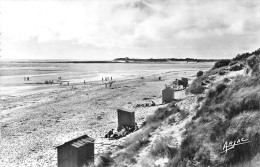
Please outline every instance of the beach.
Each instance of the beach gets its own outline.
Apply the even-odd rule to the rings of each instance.
[[[51,85],[43,91],[35,91],[17,96],[6,96],[1,99],[1,135],[0,162],[1,166],[41,166],[52,167],[57,166],[57,151],[56,147],[68,141],[76,138],[82,135],[86,134],[95,139],[97,143],[109,143],[120,144],[120,140],[108,140],[103,138],[109,130],[117,128],[117,108],[125,108],[135,111],[136,122],[140,126],[147,116],[153,113],[157,108],[166,106],[167,104],[162,105],[161,94],[166,85],[171,85],[174,80],[183,77],[188,77],[190,83],[196,75],[197,71],[193,70],[187,70],[183,71],[169,71],[158,74],[144,75],[142,80],[140,76],[129,79],[123,78],[114,82],[111,88],[106,88],[103,81],[99,81],[87,82],[86,84],[80,83],[76,83],[72,86],[67,86]],[[95,144],[95,154],[99,154],[112,147]],[[185,98],[185,90],[176,91],[175,98],[178,99]],[[142,107],[136,107],[137,104],[151,104],[151,100],[155,102],[156,106]],[[157,78],[161,76],[161,81]]]

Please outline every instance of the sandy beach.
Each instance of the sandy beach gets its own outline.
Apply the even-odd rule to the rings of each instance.
[[[41,166],[52,167],[57,166],[57,152],[56,147],[70,140],[86,134],[95,139],[97,143],[120,143],[120,140],[108,140],[103,138],[106,132],[113,128],[117,129],[117,117],[116,108],[127,108],[135,111],[136,122],[140,125],[148,115],[154,112],[158,108],[166,105],[161,105],[161,91],[165,88],[165,84],[170,85],[175,79],[183,77],[189,78],[189,83],[195,76],[197,71],[185,71],[181,72],[167,72],[157,75],[144,76],[144,79],[139,78],[119,80],[114,83],[111,88],[106,88],[103,82],[92,82],[84,84],[75,84],[73,91],[71,85],[60,87],[54,84],[44,91],[35,92],[24,95],[1,98],[1,133],[0,161],[1,167],[12,166],[33,166],[31,167]],[[95,154],[99,154],[105,151],[109,147],[97,144],[95,146]],[[137,104],[151,103],[152,101],[156,102],[156,106],[150,107],[136,107]],[[185,90],[176,92],[176,98],[180,99],[185,97]],[[159,76],[163,77],[161,81],[157,80]]]

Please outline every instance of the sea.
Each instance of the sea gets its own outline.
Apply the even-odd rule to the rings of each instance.
[[[60,62],[51,62],[48,60],[35,61],[35,60],[18,61],[12,60],[13,61],[8,60],[2,61],[1,59],[0,64],[0,96],[15,96],[21,93],[29,92],[43,86],[47,87],[51,85],[39,84],[40,83],[44,83],[47,79],[48,81],[53,80],[55,84],[58,82],[58,78],[61,77],[62,81],[70,82],[70,84],[75,84],[77,83],[101,81],[107,77],[117,80],[127,79],[150,75],[158,74],[166,72],[181,71],[197,71],[201,70],[204,71],[209,69],[213,67],[214,62],[178,62],[156,63],[73,63],[64,61]],[[29,81],[26,80],[29,76]]]

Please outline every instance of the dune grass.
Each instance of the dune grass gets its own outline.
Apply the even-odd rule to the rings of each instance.
[[[170,136],[166,136],[168,137],[161,137],[157,140],[156,141],[152,146],[150,152],[151,155],[155,157],[157,156],[162,157],[166,157],[164,156],[172,158],[176,155],[178,151],[177,146],[172,146],[172,144],[173,138]]]
[[[108,153],[103,153],[105,154],[101,154],[98,158],[96,164],[96,166],[93,164],[88,166],[94,167],[102,167],[111,166],[109,165],[113,164],[114,160],[112,159]]]
[[[197,73],[197,77],[199,77],[203,75],[203,71],[198,71]]]
[[[217,69],[212,69],[206,72],[202,75],[193,80],[189,87],[186,90],[186,91],[191,93],[194,94],[200,94],[204,92],[205,88],[204,86],[203,88],[202,82],[206,80],[207,78],[208,80],[208,77],[216,74],[220,72],[219,71],[223,70],[223,68],[219,68]]]
[[[221,61],[217,61],[214,65],[213,69],[224,67],[229,65],[231,61],[232,60],[219,60]]]
[[[227,166],[242,163],[251,159],[256,155],[260,153],[260,79],[260,75],[250,77],[248,76],[237,76],[231,84],[227,85],[226,82],[220,83],[208,91],[202,107],[197,112],[190,123],[186,127],[186,131],[183,135],[184,139],[179,150],[177,155],[169,162],[170,166]],[[250,143],[237,146],[226,153],[221,153],[222,147],[225,141],[233,141],[242,138],[246,138],[250,140]]]

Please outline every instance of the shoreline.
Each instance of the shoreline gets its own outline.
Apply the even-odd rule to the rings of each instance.
[[[165,88],[165,84],[169,84],[177,78],[185,77],[189,78],[190,83],[197,71],[180,71],[178,72],[166,72],[162,74],[155,74],[148,76],[144,76],[144,79],[136,78],[117,81],[113,84],[111,89],[106,87],[99,82],[92,82],[85,85],[76,85],[73,91],[68,86],[60,89],[54,88],[47,91],[9,98],[5,99],[1,99],[3,106],[1,110],[2,114],[1,125],[2,123],[1,159],[0,163],[4,166],[8,164],[14,166],[19,165],[21,166],[31,164],[36,164],[42,166],[56,166],[57,156],[55,147],[65,142],[82,135],[87,134],[98,142],[105,142],[120,143],[120,140],[111,141],[101,138],[111,129],[117,127],[117,120],[116,109],[121,107],[136,111],[136,121],[139,125],[144,121],[146,117],[154,112],[158,108],[165,106],[161,105],[161,91]],[[150,103],[152,99],[156,104],[156,106],[150,107],[135,107],[138,104]],[[101,153],[108,148],[97,145],[95,147],[95,153]],[[183,90],[176,92],[177,99],[185,96]],[[162,77],[161,81],[158,80],[158,76]],[[149,101],[144,99],[149,97]]]
[[[48,91],[52,89],[59,89],[60,87],[59,83],[58,83],[55,79],[53,84],[45,84],[44,81],[40,82],[34,82],[28,81],[30,82],[24,82],[18,85],[17,84],[13,84],[1,86],[1,90],[0,94],[1,98],[7,97],[10,96],[15,96],[12,94],[16,94],[16,96],[27,95],[44,91]],[[164,75],[168,73],[190,72],[194,72],[198,70],[184,70],[164,71],[163,69],[163,71],[151,74],[142,75],[138,74],[123,74],[120,76],[118,75],[113,77],[113,81],[121,81],[128,80],[137,79],[141,77],[152,77],[158,75]],[[84,82],[84,78],[80,77],[82,78],[76,78],[61,80],[63,83],[68,82],[71,84],[68,86],[72,86],[84,85],[83,82]],[[103,84],[110,81],[104,81],[102,82],[100,81],[102,77],[98,80],[99,79],[90,80],[86,80],[86,85],[95,83],[102,84]],[[61,87],[65,87],[68,85],[64,85]]]
[[[120,64],[96,64],[98,65],[92,64],[87,65],[77,64],[64,64],[60,65],[56,64],[51,65],[47,63],[43,65],[38,65],[37,63],[34,65],[29,65],[26,63],[22,65],[18,63],[19,64],[11,64],[10,66],[15,68],[8,70],[9,66],[4,66],[0,69],[3,69],[2,76],[0,79],[0,88],[1,86],[0,96],[8,95],[12,95],[23,94],[26,92],[26,94],[30,94],[30,90],[39,87],[46,88],[51,87],[51,84],[36,84],[39,83],[45,83],[45,81],[52,81],[59,84],[59,77],[62,76],[62,79],[74,84],[83,83],[85,79],[86,82],[100,82],[102,77],[113,77],[113,80],[117,80],[130,79],[136,78],[153,74],[158,75],[167,72],[181,72],[186,70],[191,71],[205,70],[212,67],[210,63],[184,63],[178,62],[174,64],[154,63],[154,65],[150,64],[126,64],[128,63]],[[18,71],[18,67],[23,68]],[[25,80],[27,76],[30,80]],[[48,66],[51,66],[49,70]]]
[[[183,59],[175,58],[171,58],[155,59],[157,58],[151,59],[135,59],[130,58],[128,62],[125,61],[125,58],[117,58],[113,60],[85,60],[65,59],[61,60],[53,59],[0,59],[1,60],[6,62],[27,63],[165,63],[182,62],[197,63],[211,62],[215,62],[223,59],[193,59],[187,58]],[[169,59],[174,59],[172,60]]]

